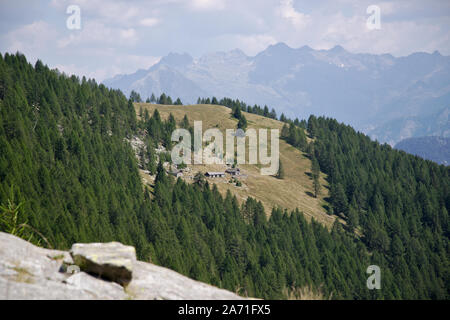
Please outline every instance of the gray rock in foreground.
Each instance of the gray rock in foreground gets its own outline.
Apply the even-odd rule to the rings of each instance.
[[[133,262],[136,261],[136,257],[135,248],[131,246],[126,246],[117,242],[112,242],[108,243],[100,243],[74,244],[71,249],[70,252],[75,264],[79,266],[82,271],[99,276],[100,277],[124,285],[128,284],[132,278]]]
[[[100,261],[107,261],[107,267],[119,262],[132,270],[132,279],[124,288],[114,282],[104,280],[81,271],[73,274],[66,271],[83,269],[73,263],[77,256],[76,252],[80,253],[80,246],[71,249],[75,258],[74,260],[68,252],[40,248],[12,235],[0,232],[0,299],[68,299],[72,300],[113,299],[191,299],[199,300],[206,299],[241,299],[243,298],[231,292],[221,289],[190,279],[171,270],[148,263],[136,261],[134,251],[120,244],[114,244],[119,249],[117,256],[121,258],[115,261],[111,244],[94,244],[95,252],[91,245],[83,245],[84,254],[101,266]],[[96,259],[92,256],[96,251],[110,254],[99,255]],[[131,266],[127,263],[131,260]]]
[[[204,299],[215,300],[227,300],[244,299],[229,291],[219,289],[183,276],[176,272],[165,268],[148,263],[137,261],[134,266],[135,270],[133,274],[133,279],[127,287],[127,292],[131,298],[141,300],[159,299],[168,300],[180,300],[187,299],[200,300]]]

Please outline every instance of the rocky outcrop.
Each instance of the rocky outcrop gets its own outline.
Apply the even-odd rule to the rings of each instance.
[[[74,244],[70,252],[75,265],[79,266],[82,271],[93,274],[105,279],[124,285],[128,284],[132,278],[132,274],[133,264],[136,260],[135,248],[131,246],[126,246],[117,242],[113,242],[109,243],[100,243],[78,244]]]
[[[71,252],[45,249],[35,246],[28,242],[12,235],[0,232],[0,299],[121,299],[243,299],[234,293],[205,284],[188,278],[168,269],[136,260],[134,248],[117,243],[76,244],[72,247]]]

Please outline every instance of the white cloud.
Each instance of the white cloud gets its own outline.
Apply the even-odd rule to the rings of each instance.
[[[66,37],[60,39],[57,43],[59,48],[83,46],[88,45],[98,47],[108,45],[132,46],[138,42],[139,36],[134,28],[118,28],[109,26],[97,21],[89,21],[84,24],[79,32],[69,32]]]
[[[128,26],[134,22],[142,14],[142,10],[139,6],[133,5],[133,1],[125,1],[95,0],[53,0],[52,5],[61,11],[65,11],[68,5],[78,5],[81,10],[81,20],[87,19],[92,21],[93,17],[97,21],[117,26]]]
[[[309,16],[297,11],[294,7],[293,4],[293,0],[281,0],[278,9],[278,11],[281,17],[288,20],[291,23],[297,28],[301,28],[305,27],[308,23],[310,19],[310,17]]]
[[[155,18],[145,18],[140,20],[140,25],[147,27],[152,27],[160,23],[159,19]]]
[[[127,28],[129,29],[125,29],[119,30],[120,35],[122,39],[127,40],[135,41],[137,39],[137,35],[135,29],[131,28]]]
[[[221,10],[225,9],[225,1],[223,0],[192,0],[188,2],[190,3],[190,4],[193,9],[202,10]]]
[[[376,4],[380,7],[380,11],[382,15],[389,15],[393,14],[398,11],[398,5],[395,4],[397,3],[391,2],[382,2]]]
[[[8,50],[12,52],[17,51],[26,52],[28,51],[39,50],[43,48],[57,36],[57,32],[47,23],[44,21],[36,21],[32,23],[21,27],[17,29],[10,32],[6,36],[10,43]]]

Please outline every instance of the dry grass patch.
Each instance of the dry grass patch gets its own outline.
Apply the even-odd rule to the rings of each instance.
[[[224,195],[228,189],[235,195],[241,203],[249,197],[253,197],[263,203],[268,215],[274,206],[290,210],[300,209],[308,219],[313,217],[326,226],[331,227],[336,217],[328,215],[323,206],[327,204],[324,199],[329,195],[325,175],[321,174],[320,181],[322,186],[321,193],[318,198],[314,198],[312,180],[309,175],[311,171],[311,162],[304,153],[291,146],[284,141],[280,139],[280,158],[284,167],[285,178],[281,179],[271,176],[261,176],[258,165],[239,165],[246,178],[239,178],[243,185],[239,187],[229,183],[230,177],[207,179],[211,183],[216,183],[219,191]],[[231,109],[222,106],[212,105],[198,105],[178,106],[141,103],[134,106],[138,115],[141,107],[152,115],[155,109],[158,109],[162,119],[167,119],[171,112],[179,124],[186,113],[192,126],[195,121],[202,121],[203,130],[214,127],[219,128],[223,133],[225,129],[236,128],[237,120],[231,117]],[[272,128],[282,129],[283,122],[244,112],[246,118],[248,122],[248,128]],[[198,171],[204,172],[209,171],[225,171],[226,165],[188,165],[192,172],[183,178],[188,182],[192,182],[192,176]]]

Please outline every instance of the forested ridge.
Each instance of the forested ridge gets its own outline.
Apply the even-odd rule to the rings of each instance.
[[[289,212],[275,208],[267,220],[262,204],[250,198],[241,207],[230,193],[223,198],[215,187],[204,182],[191,185],[167,175],[161,163],[154,163],[148,168],[156,173],[155,190],[144,189],[139,176],[137,160],[127,140],[145,129],[149,134],[146,139],[147,146],[154,147],[160,143],[169,144],[167,136],[174,126],[186,126],[186,122],[175,125],[173,118],[163,122],[156,112],[137,122],[132,103],[120,91],[108,89],[92,80],[68,77],[51,70],[39,61],[32,67],[22,54],[0,56],[0,204],[5,204],[14,192],[14,200],[22,203],[20,219],[27,222],[46,236],[53,247],[67,250],[73,242],[107,241],[115,240],[134,245],[140,259],[166,266],[193,278],[246,295],[264,298],[285,298],[299,292],[299,288],[311,288],[325,298],[342,299],[449,298],[448,244],[449,172],[446,168],[382,146],[350,128],[331,119],[311,117],[306,125],[313,142],[306,147],[319,164],[321,170],[329,175],[331,188],[330,213],[339,215],[348,222],[345,226],[337,222],[331,231],[315,222],[308,223],[300,211]],[[382,272],[382,290],[368,290],[366,286],[366,268],[372,264],[380,265]],[[291,128],[293,137],[288,137],[296,147],[305,148],[305,139],[296,140],[297,132]],[[157,160],[150,147],[143,158]]]
[[[33,66],[27,63],[24,56],[5,54],[0,60],[0,201],[3,205],[10,196],[11,188],[17,201],[24,202],[22,218],[45,235],[55,247],[68,248],[73,242],[118,240],[129,243],[133,241],[137,243],[142,236],[135,212],[142,200],[141,187],[133,152],[123,140],[127,135],[131,135],[137,126],[133,107],[122,93],[97,85],[95,81],[64,76],[50,70],[39,61]]]
[[[335,119],[311,116],[308,121],[308,132],[315,141],[311,148],[312,155],[319,161],[321,170],[329,175],[330,185],[330,200],[333,213],[344,217],[350,230],[359,229],[362,233],[361,240],[371,253],[371,261],[381,267],[384,276],[385,290],[394,295],[400,294],[406,298],[448,298],[450,287],[449,260],[449,221],[448,211],[450,204],[450,168],[394,150],[387,144],[381,145],[350,127],[339,123]]]

